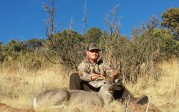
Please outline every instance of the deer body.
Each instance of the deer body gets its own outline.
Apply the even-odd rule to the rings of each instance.
[[[111,79],[106,79],[102,81],[101,80],[102,85],[99,91],[100,92],[91,92],[79,90],[71,90],[70,92],[71,96],[69,101],[69,105],[75,105],[79,107],[80,105],[83,108],[91,108],[95,105],[96,106],[104,107],[102,106],[107,105],[113,100],[113,94],[112,96],[113,90],[113,80]]]
[[[62,105],[68,101],[68,100],[70,96],[69,97],[69,93],[68,91],[64,89],[58,88],[59,89],[54,89],[48,90],[44,92],[41,93],[34,98],[33,101],[32,105],[34,109],[38,108],[49,107],[53,107]]]
[[[100,82],[102,86],[101,87],[99,91],[100,92],[91,92],[80,90],[66,90],[61,88],[52,90],[48,90],[44,92],[43,92],[36,97],[34,99],[33,103],[33,107],[34,109],[40,107],[44,106],[47,107],[59,107],[65,103],[69,105],[74,105],[79,107],[87,108],[95,106],[99,106],[101,107],[108,104],[112,101],[113,97],[112,93],[113,91],[113,80],[112,78],[108,78],[104,80],[103,80]]]

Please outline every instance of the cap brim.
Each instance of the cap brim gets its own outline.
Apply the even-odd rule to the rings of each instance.
[[[100,49],[89,49],[88,51],[96,50],[101,51]]]

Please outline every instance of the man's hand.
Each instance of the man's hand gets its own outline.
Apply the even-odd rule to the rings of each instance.
[[[101,75],[93,73],[91,75],[91,80],[95,80],[99,77],[101,76]]]

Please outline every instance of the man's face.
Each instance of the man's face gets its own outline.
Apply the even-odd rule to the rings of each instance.
[[[98,59],[99,55],[99,50],[94,49],[94,50],[87,51],[87,56],[89,60],[93,60],[96,61]]]

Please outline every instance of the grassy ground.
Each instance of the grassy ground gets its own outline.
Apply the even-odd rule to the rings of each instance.
[[[54,65],[50,66],[46,69],[42,69],[38,71],[27,71],[17,64],[12,67],[12,68],[8,66],[1,69],[0,76],[0,101],[1,103],[5,103],[8,105],[19,108],[31,108],[31,103],[34,96],[35,96],[42,91],[47,90],[53,88],[64,88],[68,89],[69,77],[70,72],[65,70],[62,66],[58,65]],[[146,77],[139,79],[137,83],[133,84],[126,84],[127,88],[136,96],[147,95],[149,96],[149,100],[164,112],[179,112],[179,61],[175,59],[176,60],[172,60],[158,64],[158,67],[163,71],[158,79],[159,80],[154,80],[152,76],[149,75],[151,74],[146,74],[145,73]],[[98,112],[96,111],[111,112],[124,112],[124,109],[119,101],[113,101],[108,107],[91,109],[87,110],[83,110],[86,112],[89,111],[93,111]],[[46,112],[64,111],[67,112],[74,111],[78,112],[80,111],[76,108],[72,106],[65,108],[61,110],[47,110],[46,108]]]
[[[128,86],[131,91],[137,95],[145,94],[148,96],[149,96],[150,101],[158,107],[164,112],[179,112],[179,74],[179,61],[177,60],[171,60],[169,61],[160,63],[158,66],[162,71],[162,73],[158,80],[157,81],[153,81],[155,80],[148,78],[144,83],[144,79],[140,79],[137,84],[134,85],[130,84]]]

